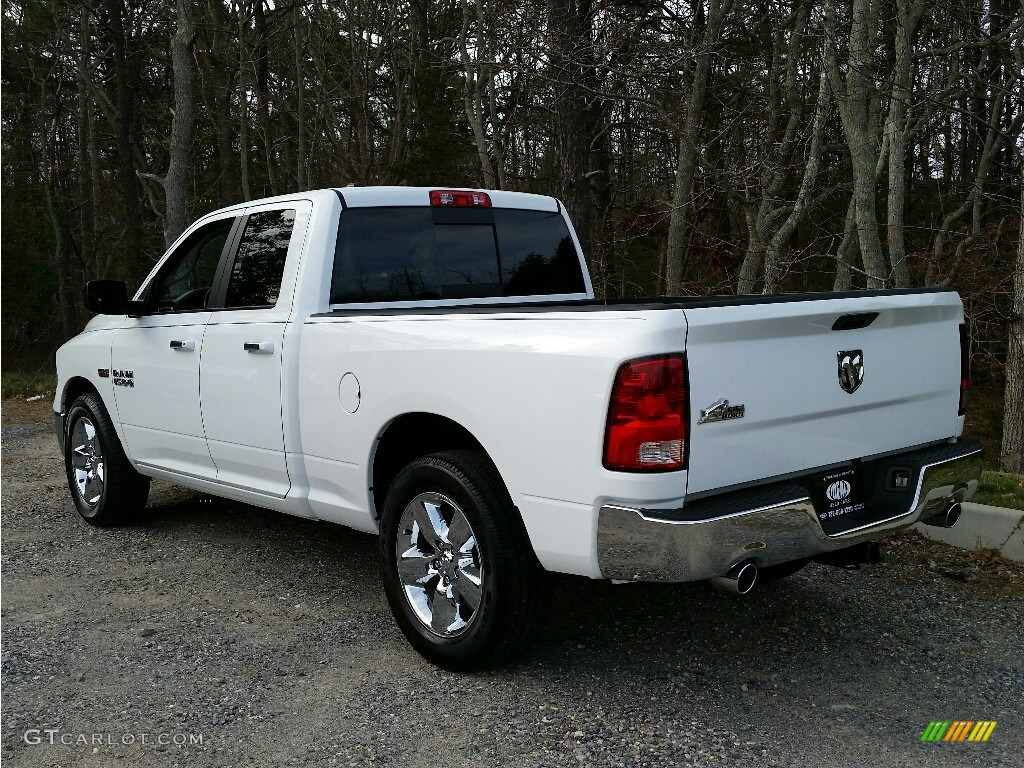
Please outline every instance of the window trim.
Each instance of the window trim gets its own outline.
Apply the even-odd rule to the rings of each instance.
[[[329,307],[331,312],[352,310],[356,312],[371,310],[389,309],[404,310],[448,308],[456,309],[468,307],[498,305],[511,305],[545,303],[558,303],[594,298],[585,292],[565,294],[534,294],[521,296],[478,297],[458,299],[433,299],[367,302],[331,303]]]
[[[227,287],[231,269],[235,259],[240,241],[248,216],[245,211],[235,217],[235,224],[229,236],[211,291],[210,301],[208,305],[210,309],[217,310],[226,309],[224,305],[227,291]]]

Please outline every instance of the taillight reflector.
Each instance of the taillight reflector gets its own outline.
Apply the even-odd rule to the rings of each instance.
[[[434,190],[429,192],[430,204],[434,206],[491,207],[491,201],[489,196],[486,192],[454,190]]]
[[[688,459],[686,442],[688,403],[685,359],[681,353],[629,361],[620,366],[614,381],[606,428],[603,463],[608,470],[647,472],[669,471],[686,468]]]
[[[965,395],[969,386],[970,358],[970,341],[965,324],[959,324],[961,362],[960,369],[960,385],[958,415],[965,415]]]

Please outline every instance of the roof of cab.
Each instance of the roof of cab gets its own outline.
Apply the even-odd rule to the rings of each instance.
[[[527,193],[498,190],[461,188],[453,187],[366,186],[336,188],[347,207],[416,206],[430,206],[429,193],[435,190],[457,190],[486,192],[494,208],[510,208],[561,212],[559,201],[552,197]]]

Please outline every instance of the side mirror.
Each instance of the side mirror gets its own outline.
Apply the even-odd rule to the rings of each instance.
[[[108,280],[94,280],[88,282],[86,286],[85,305],[88,310],[97,314],[114,315],[123,315],[127,313],[128,303],[127,286],[124,281]]]

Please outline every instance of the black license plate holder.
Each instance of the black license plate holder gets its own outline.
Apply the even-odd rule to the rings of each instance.
[[[827,533],[833,533],[854,527],[865,509],[863,472],[859,466],[853,466],[842,469],[832,470],[819,476],[814,483],[813,500],[820,524]]]

